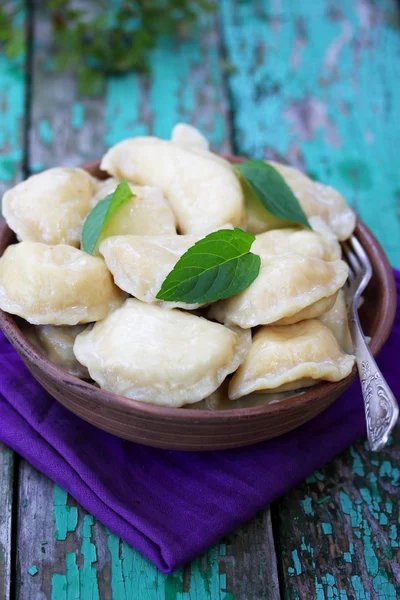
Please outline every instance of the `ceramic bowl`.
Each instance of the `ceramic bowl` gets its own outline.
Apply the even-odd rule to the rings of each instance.
[[[49,393],[66,408],[93,425],[122,438],[147,445],[169,449],[188,450],[209,450],[224,449],[247,445],[278,436],[296,428],[314,417],[334,402],[358,376],[356,366],[346,379],[336,383],[322,383],[308,389],[302,394],[278,403],[224,410],[198,410],[191,408],[167,408],[128,399],[100,389],[71,375],[51,362],[35,349],[22,332],[13,316],[0,311],[0,327],[32,374]],[[396,290],[392,270],[381,246],[371,232],[362,222],[358,221],[355,234],[368,255],[373,267],[373,277],[364,294],[364,303],[359,312],[364,332],[371,337],[370,346],[374,355],[378,354],[388,337],[394,320],[396,304]],[[15,243],[15,236],[5,223],[0,223],[0,257],[8,245]],[[103,179],[107,176],[99,170],[99,160],[82,166],[94,176]],[[235,163],[240,162],[242,158],[229,156],[228,160]]]

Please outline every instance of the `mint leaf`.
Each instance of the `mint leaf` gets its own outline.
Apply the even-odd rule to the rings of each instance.
[[[161,300],[186,303],[190,304],[212,302],[233,296],[243,291],[254,281],[260,270],[260,257],[249,252],[255,237],[239,229],[221,230],[211,233],[191,247],[180,259],[164,281],[160,290],[156,297]]]
[[[106,225],[121,206],[128,200],[134,196],[127,182],[123,179],[118,185],[114,192],[99,202],[92,210],[87,217],[84,224],[82,234],[82,248],[89,254],[93,254],[97,246],[102,233]]]
[[[249,160],[234,166],[234,168],[250,187],[265,209],[275,216],[293,223],[297,223],[311,229],[309,222],[298,200],[291,189],[274,167],[260,160]]]

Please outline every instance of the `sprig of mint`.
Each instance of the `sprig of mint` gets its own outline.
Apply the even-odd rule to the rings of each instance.
[[[88,215],[83,226],[82,237],[82,248],[89,254],[93,254],[97,248],[101,235],[104,231],[107,224],[122,205],[128,200],[135,196],[126,181],[122,180],[118,185],[113,193],[109,195],[98,203],[91,211]]]
[[[164,281],[160,290],[156,297],[161,300],[191,304],[213,302],[233,296],[243,291],[254,281],[260,270],[260,257],[250,252],[255,236],[236,228],[232,230],[223,229],[208,235],[193,245],[180,259]]]
[[[273,166],[266,163],[260,160],[249,160],[242,163],[235,165],[234,168],[239,176],[239,180],[244,179],[245,183],[249,186],[266,210],[275,216],[311,229],[309,222],[298,200],[284,179]]]

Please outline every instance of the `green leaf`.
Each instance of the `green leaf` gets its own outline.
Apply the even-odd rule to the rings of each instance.
[[[97,247],[100,238],[107,224],[121,206],[128,200],[134,196],[127,182],[122,180],[113,193],[109,195],[98,203],[92,210],[87,217],[83,226],[82,239],[82,248],[89,254],[93,254]]]
[[[256,237],[237,228],[231,230],[221,230],[211,233],[191,247],[180,259],[164,281],[156,299],[177,302],[182,302],[190,304],[212,302],[233,296],[243,291],[254,281],[260,270],[260,257],[248,251]]]
[[[242,177],[252,190],[265,209],[275,216],[293,223],[297,223],[311,229],[309,222],[298,200],[283,178],[274,167],[260,160],[249,160],[234,166],[235,169],[239,175],[239,179]]]

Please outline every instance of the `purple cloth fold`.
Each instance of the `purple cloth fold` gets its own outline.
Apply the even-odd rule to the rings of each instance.
[[[164,572],[169,572],[200,554],[212,544],[244,522],[347,447],[365,433],[364,411],[358,380],[330,408],[297,430],[276,439],[245,448],[218,452],[190,453],[155,449],[124,441],[97,429],[70,413],[49,396],[30,374],[12,347],[0,332],[0,439],[65,489],[89,512],[151,560]],[[389,384],[399,397],[400,391],[398,368],[400,357],[400,309],[399,300],[396,321],[388,342],[379,357],[378,362]],[[400,293],[400,273],[395,271],[399,299]]]

